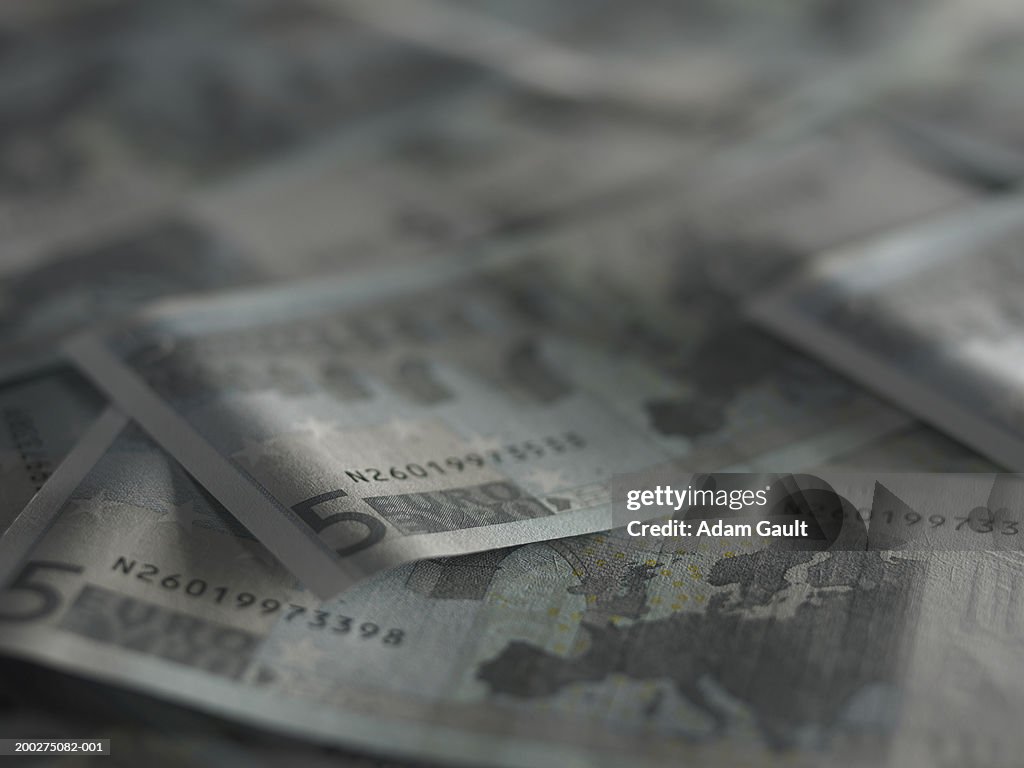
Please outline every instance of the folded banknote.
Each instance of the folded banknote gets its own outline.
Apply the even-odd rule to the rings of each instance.
[[[407,565],[376,575],[329,602],[315,598],[145,434],[111,411],[54,475],[56,492],[35,497],[26,513],[56,522],[0,561],[17,563],[0,594],[0,651],[268,729],[385,754],[490,766],[621,765],[691,761],[726,766],[779,762],[789,765],[1017,765],[1021,743],[1015,719],[1021,700],[1021,558],[1019,547],[990,552],[993,535],[1018,540],[1022,534],[993,529],[979,514],[960,524],[953,499],[1023,510],[1020,481],[1012,476],[829,474],[829,482],[856,507],[870,507],[870,524],[907,533],[925,527],[933,547],[859,551],[803,550],[708,540],[699,549],[631,537],[620,530]]]
[[[396,128],[375,138],[367,158],[355,151],[360,142],[338,135],[334,141],[208,190],[189,205],[42,253],[39,262],[10,273],[0,293],[0,358],[1,398],[13,381],[20,410],[7,414],[16,422],[0,440],[7,525],[102,406],[83,381],[60,371],[53,380],[77,390],[59,397],[44,384],[32,395],[32,375],[57,371],[60,341],[83,324],[114,321],[144,302],[176,294],[203,292],[294,276],[367,259],[401,261],[411,240],[439,245],[485,229],[483,218],[466,214],[471,208],[503,220],[534,217],[538,208],[557,212],[559,221],[583,216],[584,226],[562,226],[565,235],[544,242],[544,250],[589,252],[607,274],[601,281],[633,283],[645,302],[673,291],[676,283],[692,286],[705,258],[737,264],[743,281],[772,261],[760,251],[797,253],[885,224],[951,206],[969,193],[910,163],[874,124],[860,123],[796,144],[786,151],[722,174],[707,170],[708,185],[680,200],[678,184],[663,174],[637,187],[603,201],[615,211],[610,218],[578,201],[600,198],[602,185],[591,173],[553,195],[537,196],[546,173],[499,171],[496,149],[514,142],[524,154],[546,154],[546,112],[504,93],[469,92],[417,139]],[[613,163],[620,181],[638,157],[618,150],[628,145],[629,127],[616,125],[586,145],[624,159]],[[639,272],[614,266],[620,250],[643,248],[649,265]],[[715,324],[701,299],[693,312],[665,316],[664,323]],[[462,191],[441,201],[426,192],[427,174],[445,174],[445,186]],[[872,188],[899,188],[901,205],[878,207]],[[46,406],[56,398],[68,406],[89,401],[88,413],[74,418]],[[720,411],[722,393],[709,391],[708,414]],[[736,463],[725,454],[705,464],[711,469]],[[464,136],[477,135],[474,152],[465,157]],[[21,455],[25,439],[48,443],[30,448],[28,459]],[[343,200],[345,216],[326,215]],[[58,429],[64,436],[61,446],[51,439]],[[476,220],[468,229],[452,222]],[[637,301],[617,296],[606,302]],[[496,119],[510,112],[517,120]],[[401,223],[416,220],[412,231]]]
[[[1024,262],[1019,243],[1024,227],[1024,199],[1017,195],[964,209],[921,224],[840,249],[808,267],[795,281],[756,299],[750,311],[764,325],[1006,467],[1019,471],[1024,466],[1024,372],[1019,363],[1024,347]]]
[[[852,448],[907,423],[907,419],[730,319],[733,310],[711,290],[686,312],[668,310],[654,323],[643,324],[627,301],[604,299],[563,261],[498,252],[355,281],[319,281],[156,306],[114,332],[81,336],[67,348],[76,361],[114,402],[148,431],[309,588],[327,597],[375,571],[415,559],[462,554],[609,527],[608,478],[687,455],[701,470],[784,464],[791,457],[816,455],[824,445]]]

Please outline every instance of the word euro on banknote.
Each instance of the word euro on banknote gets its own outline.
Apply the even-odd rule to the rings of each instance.
[[[1019,242],[1024,199],[1017,196],[973,207],[875,240],[841,249],[807,269],[795,282],[753,304],[752,312],[760,322],[998,462],[1014,470],[1024,469],[1024,375],[1018,363],[1022,349],[1024,259]]]
[[[65,493],[31,502],[57,524],[26,548],[18,570],[0,593],[0,647],[4,652],[248,722],[260,728],[390,754],[494,766],[649,765],[695,761],[711,765],[1017,765],[1022,744],[1016,717],[1024,703],[1020,633],[1024,620],[1019,599],[1024,567],[1019,552],[801,551],[708,545],[691,552],[670,541],[655,545],[615,531],[403,566],[377,575],[332,601],[318,602],[151,440],[114,413],[100,442],[77,448],[54,477]],[[873,503],[871,478],[842,493]],[[988,542],[987,533],[940,527],[951,535]]]
[[[515,252],[392,273],[360,281],[310,283],[152,308],[117,332],[84,335],[68,347],[76,361],[311,589],[327,596],[373,571],[417,558],[459,554],[609,527],[607,481],[612,475],[686,456],[708,469],[789,464],[802,453],[813,457],[824,445],[854,447],[906,423],[905,418],[736,322],[717,327],[711,321],[728,315],[710,296],[680,312],[665,312],[656,325],[637,327],[630,302],[579,286],[558,260],[530,259]]]

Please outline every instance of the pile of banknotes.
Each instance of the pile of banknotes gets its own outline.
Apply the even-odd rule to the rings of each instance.
[[[1024,21],[1015,2],[802,3],[437,0],[49,0],[0,8],[0,738],[110,738],[113,759],[127,765],[663,765],[1020,765],[1024,686],[1024,486],[1003,473],[1024,470],[1024,195]],[[857,552],[636,540],[614,525],[612,479],[667,464],[696,472],[853,472],[862,480],[908,472],[885,511],[896,532]],[[931,472],[998,477],[1000,516],[949,514]],[[906,545],[922,529],[930,546]]]

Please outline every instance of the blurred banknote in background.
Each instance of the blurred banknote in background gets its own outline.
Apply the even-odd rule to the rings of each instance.
[[[0,218],[4,223],[6,260],[10,263],[35,256],[44,246],[102,230],[151,213],[187,193],[195,184],[245,167],[329,131],[345,121],[419,103],[460,84],[456,67],[429,55],[368,38],[359,28],[305,2],[126,2],[93,0],[82,3],[46,2],[4,7],[0,14],[5,33],[5,55],[1,75],[4,136],[0,174]]]
[[[812,264],[798,281],[756,302],[753,311],[761,321],[926,420],[938,426],[1003,465],[1014,469],[1024,467],[1024,375],[1017,364],[1024,349],[1024,255],[1020,244],[1024,200],[1017,196],[973,207],[935,221],[849,247]]]
[[[41,0],[0,5],[0,738],[111,738],[114,760],[129,765],[619,765],[623,763],[1019,766],[1023,567],[1017,485],[1002,469],[1021,470],[1020,257],[1024,24],[1015,0],[784,4],[505,0]],[[632,538],[613,526],[613,477],[671,463],[690,471],[863,473],[850,493],[871,508],[865,551],[798,551],[709,540],[692,547]],[[947,494],[953,478],[895,473],[978,473]]]

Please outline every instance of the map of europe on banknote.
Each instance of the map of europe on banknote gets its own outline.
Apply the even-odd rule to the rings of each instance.
[[[1017,765],[1021,735],[1013,719],[1020,706],[1020,552],[796,551],[709,542],[683,550],[673,538],[656,545],[612,531],[406,565],[378,574],[329,602],[318,601],[145,434],[112,411],[104,419],[104,441],[80,444],[54,477],[66,493],[32,501],[28,512],[57,519],[0,592],[0,648],[11,654],[246,721],[263,728],[390,754],[495,766],[663,764],[690,760],[711,765]]]
[[[1024,319],[1024,254],[1020,244],[1024,198],[1013,196],[839,250],[811,266],[796,281],[754,302],[753,315],[767,326],[1011,470],[1024,469],[1024,375],[1020,365]]]
[[[374,571],[414,559],[460,554],[610,527],[607,482],[612,475],[688,456],[696,470],[785,465],[823,450],[832,455],[907,424],[907,419],[734,320],[712,295],[646,325],[630,314],[629,303],[606,300],[560,261],[525,258],[515,249],[471,262],[463,259],[360,281],[326,281],[155,307],[119,331],[83,336],[68,347],[75,359],[105,391],[167,449],[310,589],[328,596]]]

